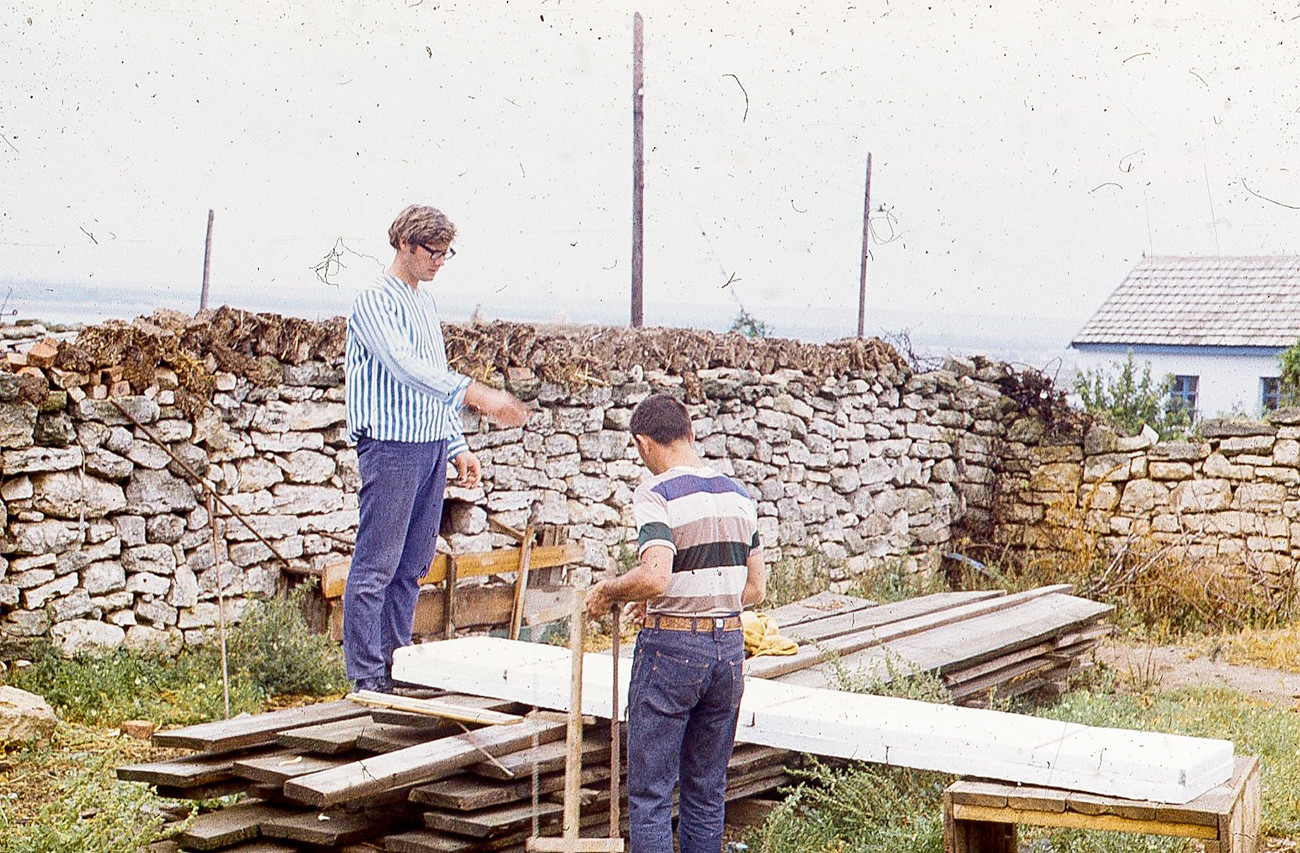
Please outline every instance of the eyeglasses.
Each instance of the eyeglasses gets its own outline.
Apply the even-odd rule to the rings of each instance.
[[[421,243],[420,242],[419,246],[429,253],[432,259],[439,259],[448,260],[454,257],[456,253],[454,249],[450,245],[447,249],[440,251],[436,251]]]

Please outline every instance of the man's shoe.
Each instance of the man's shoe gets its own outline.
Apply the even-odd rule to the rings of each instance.
[[[388,694],[392,694],[394,690],[392,682],[386,679],[375,678],[373,679],[362,679],[355,682],[355,690],[359,692],[362,691],[368,691]]]

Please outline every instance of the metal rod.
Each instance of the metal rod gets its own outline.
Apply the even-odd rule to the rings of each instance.
[[[870,220],[871,201],[870,197],[872,165],[872,157],[870,151],[867,156],[866,169],[862,247],[861,259],[860,290],[857,331],[857,338],[864,338],[867,289],[867,270],[869,254]]]

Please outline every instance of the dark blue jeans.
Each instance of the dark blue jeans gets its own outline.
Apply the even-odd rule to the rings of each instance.
[[[732,753],[743,684],[743,636],[739,630],[696,633],[645,628],[638,635],[628,698],[628,789],[630,853],[673,853],[672,808],[674,787],[680,780],[678,841],[681,853],[719,853],[723,836],[727,766]]]
[[[447,472],[447,441],[416,443],[374,440],[362,437],[357,446],[361,482],[357,539],[344,593],[343,644],[347,676],[361,689],[391,689],[392,650],[410,643],[420,578],[425,574],[434,555],[441,519]]]

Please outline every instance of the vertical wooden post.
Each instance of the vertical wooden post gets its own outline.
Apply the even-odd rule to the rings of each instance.
[[[567,839],[578,839],[580,827],[580,792],[582,768],[583,722],[582,713],[583,661],[586,617],[585,608],[585,591],[575,586],[573,606],[570,623],[571,677],[571,693],[566,735],[566,752],[563,824],[563,836]]]
[[[865,330],[865,316],[867,285],[867,267],[868,263],[870,230],[869,219],[871,208],[870,194],[872,165],[872,159],[870,151],[867,156],[865,190],[863,231],[861,261],[860,286],[860,294],[858,314],[857,337],[863,339]]]
[[[211,252],[214,214],[214,210],[209,208],[207,224],[202,285],[199,310],[205,310],[208,305],[210,260]]]
[[[634,14],[633,85],[633,235],[631,271],[631,327],[638,328],[643,327],[643,207],[644,183],[643,48],[643,20],[639,12]]]

